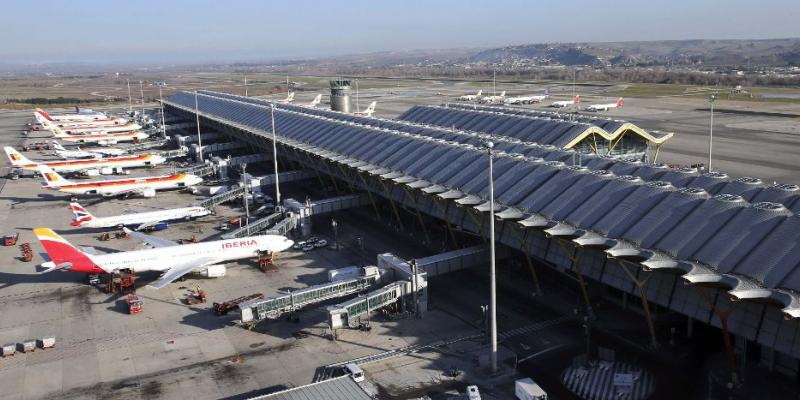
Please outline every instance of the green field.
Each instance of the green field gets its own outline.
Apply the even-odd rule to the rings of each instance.
[[[745,93],[734,93],[730,88],[669,84],[637,84],[629,84],[625,89],[609,91],[608,96],[631,97],[676,97],[699,98],[706,98],[712,94],[716,95],[718,99],[723,100],[746,101],[758,101],[784,103],[800,103],[800,98],[794,98],[800,94],[800,90],[792,88],[770,88],[764,87],[744,88]],[[787,97],[763,97],[761,93],[768,93],[779,96],[786,93]]]

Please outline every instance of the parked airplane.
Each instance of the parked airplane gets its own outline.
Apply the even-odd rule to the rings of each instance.
[[[499,95],[489,96],[484,97],[479,100],[483,103],[490,104],[501,104],[504,102],[505,98],[506,91],[502,91]]]
[[[50,143],[54,149],[54,154],[63,159],[75,159],[96,158],[100,158],[104,156],[114,157],[123,155],[127,153],[125,150],[113,148],[81,150],[79,146],[76,150],[67,150],[58,142],[54,140]]]
[[[163,210],[144,212],[135,212],[119,215],[107,217],[95,217],[77,202],[70,202],[70,208],[73,213],[74,217],[73,221],[71,225],[77,227],[100,228],[132,227],[138,231],[152,229],[159,230],[167,227],[167,223],[171,221],[182,221],[209,215],[210,211],[204,207],[196,206]]]
[[[322,94],[317,94],[314,99],[310,102],[306,104],[303,104],[304,106],[313,108],[314,107],[321,103],[322,98]]]
[[[99,169],[107,167],[116,168],[131,168],[160,165],[166,162],[166,158],[156,155],[148,154],[120,157],[74,160],[52,161],[33,161],[24,156],[11,147],[5,146],[3,148],[13,167],[31,171],[38,171],[41,166],[46,166],[55,171],[68,173],[94,169]]]
[[[479,90],[476,94],[472,95],[463,95],[456,98],[456,100],[461,101],[474,101],[479,100],[482,95],[482,90]]]
[[[85,127],[100,127],[122,125],[127,124],[129,121],[123,118],[110,118],[87,120],[52,120],[52,117],[42,112],[35,113],[37,122],[46,129],[61,128],[67,129]]]
[[[105,146],[114,145],[120,142],[136,141],[146,139],[149,135],[143,132],[137,131],[130,131],[132,132],[110,133],[87,133],[70,135],[72,134],[57,134],[55,137],[65,142],[75,143],[94,144]]]
[[[92,111],[93,110],[81,110],[76,108],[76,114],[53,115],[53,117],[40,108],[36,108],[34,115],[35,119],[40,123],[43,121],[92,121],[109,119],[104,113]]]
[[[105,254],[98,254],[79,249],[68,242],[49,228],[35,228],[33,231],[44,248],[50,260],[41,265],[47,269],[43,273],[60,270],[97,274],[102,273],[111,273],[124,269],[129,269],[135,272],[152,271],[164,272],[159,278],[148,286],[159,289],[192,271],[198,271],[201,275],[209,277],[220,277],[225,275],[226,269],[224,263],[254,257],[264,252],[277,253],[292,247],[293,241],[282,236],[274,235],[265,235],[180,245],[175,242],[127,230],[132,236],[153,246],[154,248]]]
[[[134,123],[124,123],[126,124],[110,125],[106,126],[90,125],[81,126],[53,127],[49,128],[57,138],[60,135],[91,134],[100,132],[109,133],[116,133],[136,131],[142,127],[138,124]]]
[[[294,101],[294,92],[289,92],[286,98],[281,100],[277,100],[276,102],[280,104],[286,104],[290,103]]]
[[[524,96],[512,97],[505,99],[505,104],[513,105],[516,104],[528,104],[539,103],[550,96],[547,90],[546,90],[544,95],[538,95]]]
[[[570,107],[568,106],[576,105],[576,106],[580,104],[580,95],[576,95],[573,100],[563,101],[556,101],[550,104],[550,107],[559,108]]]
[[[595,111],[593,112],[602,111],[607,111],[614,108],[619,108],[623,106],[623,98],[620,97],[615,103],[599,104],[593,104],[587,107],[585,111]]]
[[[378,102],[375,101],[371,102],[367,108],[362,111],[358,112],[353,112],[353,115],[358,116],[371,117],[375,110],[375,108],[377,103]]]
[[[185,188],[200,184],[203,180],[199,176],[183,173],[177,173],[169,175],[131,178],[104,180],[84,182],[73,182],[64,178],[46,165],[40,165],[39,170],[46,182],[43,187],[77,195],[93,195],[108,196],[132,194],[136,194],[146,197],[154,197],[157,190],[165,190]]]

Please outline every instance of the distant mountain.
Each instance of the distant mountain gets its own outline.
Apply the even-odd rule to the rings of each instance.
[[[506,63],[525,62],[541,65],[597,65],[630,66],[671,65],[782,66],[800,65],[800,38],[788,39],[742,40],[688,40],[632,42],[571,43],[529,44],[482,50],[466,58],[467,62]]]

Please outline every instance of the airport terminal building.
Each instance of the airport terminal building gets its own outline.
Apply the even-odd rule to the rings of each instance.
[[[675,169],[645,161],[656,160],[659,148],[673,135],[646,131],[624,121],[505,108],[464,105],[415,106],[396,120],[357,117],[348,113],[312,108],[202,90],[196,95],[182,91],[164,101],[167,113],[193,122],[198,114],[203,131],[214,131],[272,157],[274,128],[278,158],[282,164],[309,170],[343,190],[367,194],[376,213],[401,229],[414,230],[430,242],[432,220],[446,229],[447,240],[457,246],[455,231],[488,237],[489,205],[486,140],[494,143],[494,176],[497,241],[526,261],[536,285],[544,270],[576,279],[590,313],[588,286],[603,288],[607,296],[633,296],[641,301],[640,315],[656,345],[659,337],[653,320],[667,314],[682,316],[689,336],[695,324],[719,328],[732,363],[746,358],[791,376],[800,374],[800,236],[800,188],[794,185],[769,185],[756,178],[732,179],[722,173],[700,174],[694,169]],[[389,209],[388,217],[378,210]]]

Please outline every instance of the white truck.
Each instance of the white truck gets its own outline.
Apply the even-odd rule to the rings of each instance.
[[[544,390],[530,378],[526,378],[515,381],[515,394],[517,399],[524,400],[547,400],[548,396]]]

